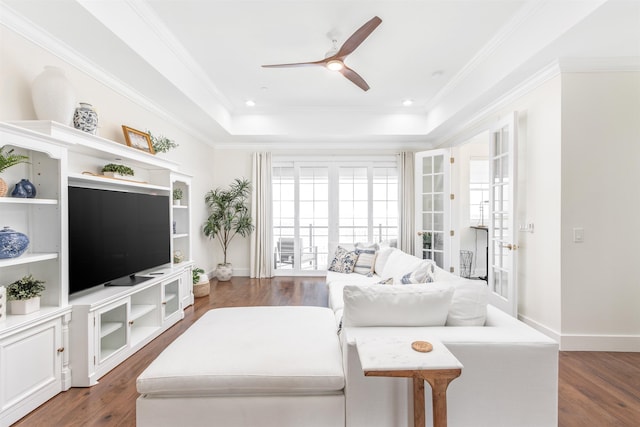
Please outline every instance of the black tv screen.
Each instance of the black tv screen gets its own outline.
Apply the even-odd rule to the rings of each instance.
[[[170,262],[170,205],[168,196],[146,194],[77,187],[68,187],[69,209],[69,294],[99,285],[134,285],[145,278],[136,279],[135,274]]]

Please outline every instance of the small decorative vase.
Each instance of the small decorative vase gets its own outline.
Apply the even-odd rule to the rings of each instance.
[[[228,281],[232,278],[233,274],[233,268],[231,263],[228,263],[224,264],[219,264],[217,265],[216,274],[218,281]]]
[[[176,206],[180,206],[181,204],[181,200],[179,199],[173,199],[173,205]]]
[[[32,87],[32,99],[37,118],[41,120],[52,120],[66,125],[70,125],[76,102],[75,92],[72,86],[61,69],[53,66],[45,66],[44,71],[33,80]]]
[[[40,310],[40,297],[34,297],[29,299],[23,300],[13,300],[9,301],[11,314],[18,315],[23,315],[31,313]]]
[[[27,194],[26,198],[35,198],[37,191],[35,185],[32,183],[27,179],[21,179],[20,183]]]
[[[8,186],[6,182],[0,177],[0,197],[5,197],[8,191]]]
[[[19,198],[27,198],[28,196],[27,190],[24,187],[22,181],[21,181],[17,183],[16,182],[14,189],[11,194],[12,197]]]
[[[91,104],[85,103],[80,102],[80,107],[76,108],[73,117],[73,123],[75,128],[91,134],[95,135],[97,130],[98,124],[98,117],[96,112],[93,108]]]
[[[0,259],[14,258],[23,254],[26,250],[29,244],[29,239],[25,234],[15,231],[6,226],[0,231]]]
[[[176,250],[173,255],[173,262],[176,264],[180,263],[183,261],[184,257],[181,252],[180,250]]]

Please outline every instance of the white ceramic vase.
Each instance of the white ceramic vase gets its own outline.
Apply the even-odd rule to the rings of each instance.
[[[31,313],[40,310],[40,297],[34,297],[29,299],[23,300],[13,300],[9,301],[11,314],[18,315],[23,315]]]
[[[61,69],[53,66],[45,66],[44,71],[35,78],[32,84],[32,99],[37,118],[40,120],[51,120],[70,126],[77,102],[74,89]]]
[[[218,281],[228,281],[232,278],[233,274],[233,268],[231,263],[228,263],[224,264],[219,264],[217,265],[216,274]]]

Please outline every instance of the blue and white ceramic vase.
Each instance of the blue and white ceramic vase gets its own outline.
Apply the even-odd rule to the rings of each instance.
[[[15,258],[23,254],[26,250],[29,244],[29,239],[25,234],[15,231],[6,226],[0,231],[0,259]]]
[[[35,198],[37,192],[36,189],[35,185],[32,183],[27,179],[21,179],[21,181],[20,182],[27,195],[26,197],[29,198]]]
[[[93,108],[91,104],[81,102],[80,107],[76,108],[73,118],[73,123],[75,128],[91,134],[95,134],[97,130],[98,124],[98,117],[96,112]]]
[[[21,181],[21,182],[16,183],[14,189],[11,194],[12,197],[17,198],[27,198],[28,194]]]

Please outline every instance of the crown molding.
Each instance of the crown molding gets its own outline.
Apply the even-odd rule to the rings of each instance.
[[[4,3],[0,2],[0,24],[1,24],[74,67],[90,76],[136,104],[159,116],[186,133],[191,135],[199,141],[211,146],[210,138],[192,127],[188,126],[163,109],[136,90],[107,72],[66,44],[60,41],[34,23],[20,15]]]
[[[585,73],[614,72],[636,72],[640,71],[640,56],[633,57],[610,57],[588,58],[562,58],[558,61],[561,72],[566,73],[580,72]]]

